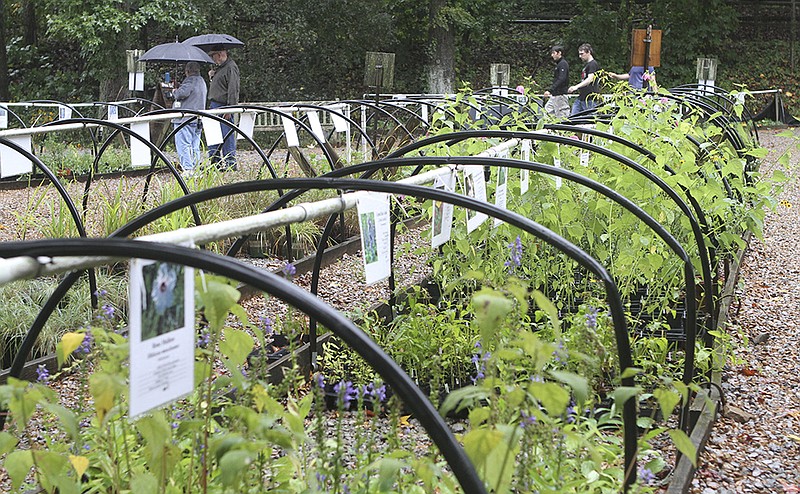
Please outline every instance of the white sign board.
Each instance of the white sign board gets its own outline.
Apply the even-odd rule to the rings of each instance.
[[[32,172],[33,165],[32,161],[22,154],[15,150],[7,146],[0,144],[0,178],[15,176]],[[30,135],[18,135],[5,137],[10,141],[31,153],[32,148]]]
[[[132,132],[142,137],[142,140],[131,135],[131,144],[130,148],[131,156],[131,167],[143,167],[150,166],[151,162],[151,150],[145,141],[150,142],[150,126],[149,122],[137,122],[129,124]]]
[[[486,186],[483,166],[478,165],[464,166],[463,179],[463,185],[464,195],[480,201],[486,202],[487,198],[486,191]],[[467,208],[466,214],[468,234],[480,226],[488,217],[485,213],[478,212]]]
[[[132,259],[130,267],[129,305],[130,377],[129,415],[134,417],[190,394],[194,387],[195,314],[194,305],[194,269],[178,264]]]
[[[360,193],[357,203],[358,216],[361,233],[362,256],[364,260],[366,283],[371,284],[381,281],[389,277],[391,272],[391,257],[389,201],[391,195],[383,193],[370,193]]]
[[[222,144],[223,138],[220,122],[210,117],[201,117],[204,135],[206,140],[206,145],[209,146]]]
[[[436,248],[450,240],[453,220],[453,203],[438,201],[433,201],[432,208],[432,224],[431,228],[432,232],[432,248]],[[434,183],[434,188],[450,192],[454,192],[455,186],[455,171],[451,169],[446,172],[436,177]]]
[[[309,124],[313,133],[319,141],[323,143],[326,142],[326,137],[321,125],[317,111],[308,111],[307,114]]]
[[[281,118],[283,124],[287,147],[299,147],[299,140],[295,123],[292,119],[282,116]]]
[[[250,112],[245,112],[240,115],[238,127],[243,133],[237,133],[237,139],[241,140],[245,139],[245,135],[250,138],[252,138],[255,124],[255,114]]]
[[[508,171],[507,167],[499,167],[495,192],[495,205],[500,208],[506,209],[507,201],[507,193]],[[494,218],[493,225],[495,227],[505,222],[498,218]]]

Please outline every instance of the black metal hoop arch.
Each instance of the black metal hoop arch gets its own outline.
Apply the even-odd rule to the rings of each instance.
[[[114,136],[119,132],[129,136],[129,138],[135,138],[147,146],[152,151],[156,154],[151,164],[150,172],[145,184],[145,189],[143,193],[143,202],[147,194],[150,176],[152,176],[156,159],[159,158],[163,161],[171,173],[175,178],[184,194],[189,194],[190,192],[185,182],[174,166],[159,147],[130,129],[124,126],[112,121],[90,118],[79,118],[61,121],[63,125],[75,123],[94,125],[100,127],[107,126],[115,130]],[[195,224],[199,225],[203,223],[195,206],[191,206],[191,211]]]
[[[28,127],[18,114],[12,110],[11,109],[10,107],[5,104],[0,103],[0,108],[1,108],[7,112],[7,113],[12,115],[19,123],[22,129],[23,128],[28,128]]]
[[[373,114],[365,118],[365,123],[368,128],[371,119],[375,118],[377,122],[377,115],[382,114],[403,130],[407,137],[413,140],[414,136],[408,129],[403,122],[393,114],[378,105],[373,101],[363,100],[342,100],[341,103],[356,105],[373,109]],[[378,143],[375,143],[374,150]],[[413,114],[409,109],[407,111]]]
[[[463,131],[429,137],[416,142],[391,154],[388,158],[400,156],[425,146],[445,141],[459,141],[470,138],[491,137],[516,138],[547,141],[576,147],[600,154],[634,170],[652,182],[668,196],[688,219],[698,248],[698,254],[702,264],[709,264],[708,254],[699,223],[688,206],[672,187],[648,169],[633,160],[622,155],[591,143],[556,135],[537,132],[530,132],[499,130],[483,130],[479,131]],[[707,269],[703,273],[710,274],[710,264]],[[711,278],[705,280],[710,287]]]
[[[359,164],[329,175],[341,176],[346,172],[353,173],[364,172],[361,179],[366,179],[373,173],[385,167],[428,165],[444,166],[461,164],[466,165],[506,167],[529,170],[563,178],[588,188],[600,194],[623,207],[643,222],[662,239],[683,263],[687,319],[686,346],[686,359],[684,365],[683,382],[689,386],[694,376],[694,347],[697,337],[697,306],[695,298],[689,295],[696,293],[696,281],[690,257],[684,248],[664,227],[636,204],[614,190],[589,178],[567,169],[554,167],[541,163],[503,158],[495,158],[451,156],[441,157],[394,158]],[[326,242],[325,231],[318,244],[313,272],[310,292],[316,295],[321,266],[321,253]],[[681,428],[688,432],[689,421],[689,402],[687,400],[681,422]],[[315,324],[309,324],[309,340],[315,341]]]
[[[404,106],[399,104],[394,98],[388,99],[378,100],[375,104],[379,106],[383,106],[389,108],[391,108],[409,116],[413,120],[419,122],[424,128],[428,128],[429,125],[422,117],[412,110]]]
[[[78,119],[84,118],[81,112],[76,109],[73,105],[56,100],[34,100],[30,102],[34,104],[56,104],[67,107],[74,113],[78,115]],[[89,129],[89,134],[91,138],[93,147],[94,154],[96,155],[97,151],[98,141],[94,129]],[[72,118],[68,119],[62,120],[55,120],[41,125],[41,127],[47,127],[62,124],[70,120],[75,120]]]
[[[460,98],[456,97],[450,97],[437,95],[435,96],[428,96],[424,98],[426,101],[433,100],[442,102],[441,106],[437,105],[437,109],[449,114],[453,115],[456,113],[450,108],[454,108],[459,105],[463,105],[474,110],[476,112],[476,116],[482,116],[488,112],[481,107],[468,99],[475,96],[469,95]],[[502,117],[498,112],[494,111],[494,114],[498,119]],[[408,98],[415,101],[422,98]]]
[[[730,96],[729,90],[713,85],[701,85],[696,83],[679,85],[669,89],[670,92],[692,92],[695,94],[701,94],[705,97],[712,99],[712,97],[724,100],[732,106],[736,104]],[[759,140],[758,129],[755,123],[752,112],[744,105],[742,105],[744,118],[748,123],[752,125],[752,129],[751,133],[755,138],[758,143]]]
[[[365,130],[350,117],[341,112],[328,107],[324,105],[320,105],[301,103],[292,104],[293,107],[302,108],[308,108],[325,112],[330,113],[339,117],[346,121],[358,131],[356,132],[366,140],[373,152],[377,152],[376,146]],[[331,104],[340,103],[341,102],[331,102]],[[328,139],[332,134],[332,132],[328,134]]]
[[[409,97],[401,98],[394,97],[390,100],[394,103],[399,104],[405,103],[416,104],[429,108],[429,115],[438,111],[440,111],[453,117],[456,116],[454,112],[448,108],[435,104],[427,100],[410,98]],[[425,122],[426,127],[430,128],[430,123]],[[423,118],[420,114],[418,118]]]
[[[14,150],[18,153],[22,155],[40,169],[56,189],[59,195],[64,202],[72,218],[80,237],[87,237],[86,229],[80,214],[74,202],[64,186],[56,175],[35,155],[16,143],[4,137],[0,137],[0,145],[4,145]],[[88,270],[90,289],[90,302],[93,308],[97,306],[97,298],[95,294],[96,288],[96,278],[93,270]]]
[[[517,214],[482,201],[456,194],[420,186],[358,179],[316,178],[287,178],[269,181],[238,182],[196,192],[176,199],[149,211],[116,231],[113,236],[126,235],[152,220],[182,208],[191,203],[237,193],[288,188],[302,192],[313,189],[365,190],[418,196],[427,199],[438,200],[474,210],[503,220],[549,243],[595,274],[604,284],[612,318],[621,370],[633,367],[630,345],[622,303],[615,283],[603,266],[577,246],[539,224]],[[626,476],[626,486],[636,480],[630,473],[635,462],[637,429],[635,421],[635,402],[629,399],[623,406]],[[632,387],[635,383],[633,377],[622,378],[623,385]]]
[[[340,313],[316,297],[276,275],[225,256],[169,244],[136,241],[127,239],[84,239],[78,242],[71,239],[63,241],[37,241],[6,243],[0,246],[0,252],[9,257],[24,256],[81,256],[90,255],[101,256],[113,251],[118,257],[143,258],[165,262],[177,263],[216,273],[255,287],[279,298],[319,320],[338,337],[350,346],[376,370],[413,412],[433,440],[452,469],[464,492],[472,494],[486,494],[486,489],[468,457],[438,412],[405,372],[375,343],[366,334]],[[0,419],[5,420],[4,414]]]
[[[701,207],[687,187],[678,184],[678,186],[685,195],[695,214],[703,237],[711,242],[707,246],[705,242],[698,244],[702,275],[705,283],[711,283],[712,297],[706,297],[706,310],[710,316],[706,328],[709,332],[716,326],[715,322],[717,318],[714,297],[717,291],[715,283],[710,281],[714,279],[710,267],[716,263],[716,248],[718,241],[715,234],[710,230],[707,218]],[[599,130],[595,128],[582,128],[576,129],[574,125],[562,124],[545,124],[544,128],[550,130],[580,132],[607,139],[622,145],[638,153],[657,165],[656,156],[653,152],[629,140],[615,134]],[[666,163],[662,168],[671,175],[677,175],[676,171]],[[704,246],[707,253],[707,259],[703,260]]]
[[[670,93],[659,93],[660,96],[684,104],[689,107],[694,107],[706,116],[709,121],[718,125],[723,129],[723,133],[731,144],[739,156],[742,157],[742,151],[745,146],[741,141],[737,132],[732,129],[728,120],[721,112],[715,112],[711,106],[699,100],[694,99],[690,100]],[[612,104],[604,103],[596,107],[570,116],[570,121],[575,122],[575,119],[587,118],[597,114],[598,110],[609,111],[615,108]],[[721,119],[724,120],[720,123],[716,122]]]
[[[731,115],[732,120],[738,122],[743,122],[747,126],[750,137],[754,139],[756,143],[759,143],[757,128],[750,112],[744,105],[742,105],[744,118],[740,118],[733,115],[731,109],[736,103],[725,94],[720,94],[704,91],[700,92],[688,90],[687,88],[678,87],[670,89],[670,93],[674,94],[687,95],[693,98],[698,98],[719,111]],[[724,104],[718,100],[724,101]]]
[[[90,103],[94,107],[102,107],[106,108],[113,107],[125,110],[133,116],[138,116],[142,110],[135,111],[124,104],[117,102],[110,102],[94,101]],[[154,106],[163,107],[149,100],[145,100],[138,98],[131,98],[130,101],[137,101],[146,102]],[[107,109],[106,112],[107,115]]]
[[[526,114],[538,119],[539,116],[531,109],[529,105],[521,103],[514,98],[493,93],[492,91],[499,89],[503,89],[524,96],[524,93],[519,92],[515,88],[505,87],[490,87],[480,89],[472,92],[475,95],[479,95],[485,101],[490,102],[493,100],[497,101],[500,105],[504,104],[510,107],[514,107],[520,115]],[[539,109],[543,108],[540,98],[527,97],[528,102],[534,101]]]

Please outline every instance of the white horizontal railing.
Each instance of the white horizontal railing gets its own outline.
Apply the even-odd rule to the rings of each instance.
[[[229,238],[241,236],[292,223],[296,223],[343,212],[356,206],[359,195],[364,192],[350,192],[336,198],[301,204],[283,209],[210,224],[186,228],[139,237],[136,240],[176,244],[204,244]],[[19,257],[7,259],[0,259],[0,285],[23,279],[27,279],[85,269],[123,260],[112,256],[98,257]],[[436,177],[451,170],[458,170],[461,165],[449,165],[400,180],[399,184],[422,185],[433,182]],[[477,155],[485,157],[495,156],[509,151],[519,143],[519,139],[509,139]]]

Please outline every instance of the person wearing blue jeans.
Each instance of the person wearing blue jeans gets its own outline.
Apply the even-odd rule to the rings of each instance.
[[[600,70],[600,66],[593,56],[593,51],[590,44],[584,43],[578,48],[579,56],[585,65],[581,73],[581,82],[568,88],[569,94],[579,90],[578,98],[573,103],[571,114],[573,115],[596,107],[599,94],[599,86],[596,76],[596,72]]]
[[[192,114],[172,120],[174,126],[177,130],[174,137],[176,149],[182,170],[186,174],[192,174],[197,164],[201,160],[200,143],[200,130],[197,119]],[[199,64],[195,62],[188,62],[185,68],[185,78],[179,87],[173,91],[172,96],[174,98],[173,109],[182,109],[201,110],[205,109],[207,94],[207,87],[205,82],[199,74]]]
[[[209,71],[211,82],[208,94],[211,109],[239,104],[239,96],[240,76],[238,67],[233,59],[229,58],[227,50],[223,46],[218,46],[209,51],[209,55],[217,65],[216,69]],[[236,133],[231,131],[231,126],[224,124],[220,124],[224,142],[220,145],[209,145],[209,155],[213,163],[223,169],[236,169]],[[226,120],[233,123],[233,114],[227,113],[221,116]]]

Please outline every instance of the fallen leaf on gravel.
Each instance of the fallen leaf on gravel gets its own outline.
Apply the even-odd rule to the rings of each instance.
[[[740,371],[742,375],[749,376],[753,376],[758,374],[758,370],[752,369],[748,367],[745,367]]]
[[[788,434],[786,437],[796,442],[800,443],[800,436],[792,434]]]
[[[404,415],[406,416],[401,416],[399,420],[399,425],[402,426],[406,427],[410,427],[411,425],[409,422],[411,415]]]

